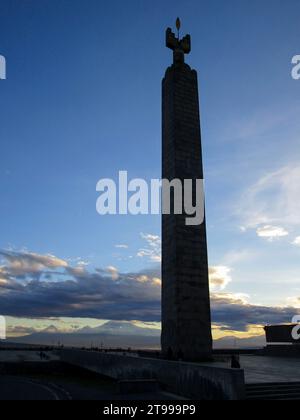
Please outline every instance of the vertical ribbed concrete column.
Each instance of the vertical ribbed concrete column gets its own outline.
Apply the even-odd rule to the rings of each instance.
[[[182,358],[189,361],[205,360],[210,358],[212,348],[210,305],[206,229],[205,222],[198,226],[186,226],[186,215],[176,215],[172,214],[162,216],[162,350],[165,355]],[[169,29],[167,35],[167,44],[170,48],[174,49],[174,64],[167,69],[162,85],[163,160],[162,177],[169,180],[178,179],[203,179],[203,173],[200,126],[197,73],[184,63],[184,57],[183,42],[190,41],[189,37],[179,41]],[[168,40],[169,36],[177,48],[170,47]]]

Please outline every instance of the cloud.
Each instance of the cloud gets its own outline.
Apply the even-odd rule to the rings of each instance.
[[[293,242],[294,245],[299,246],[300,246],[300,236],[299,236],[295,238]]]
[[[160,268],[144,270],[140,272],[124,273],[119,272],[115,267],[90,271],[85,266],[65,267],[64,261],[58,258],[22,252],[13,252],[13,258],[5,251],[1,253],[7,263],[1,267],[0,272],[5,281],[0,287],[0,306],[2,315],[23,318],[88,318],[124,321],[159,322],[161,317],[161,283]],[[294,308],[289,301],[289,307],[271,307],[254,305],[250,304],[246,295],[222,292],[231,279],[229,266],[215,266],[210,268],[212,319],[214,323],[221,329],[240,331],[247,331],[249,325],[260,325],[290,322],[293,316],[299,312],[296,304],[300,299],[294,298]],[[52,273],[53,281],[48,281],[43,273],[35,265],[36,261],[42,262],[46,274]],[[26,263],[33,258],[34,262],[33,267]],[[61,267],[62,272],[57,272],[57,267]],[[35,275],[37,270],[39,274],[39,280]],[[20,267],[24,268],[23,272]]]
[[[209,268],[209,272],[210,286],[211,290],[213,290],[217,289],[222,290],[226,288],[226,287],[232,280],[229,274],[231,270],[229,267],[223,266],[214,266]]]
[[[8,283],[8,278],[9,280],[8,274],[5,267],[0,267],[0,287],[2,283],[3,285]]]
[[[41,255],[33,253],[25,252],[4,251],[0,251],[0,257],[6,261],[7,265],[6,270],[13,276],[20,278],[30,276],[37,278],[43,273],[45,269],[49,269],[64,268],[68,266],[67,262],[52,255]]]
[[[286,300],[288,305],[292,307],[299,308],[300,310],[300,297],[288,297]]]
[[[106,269],[97,269],[93,272],[88,271],[86,267],[81,265],[73,267],[67,265],[64,261],[54,257],[21,252],[10,252],[4,251],[0,253],[7,264],[1,267],[1,272],[5,273],[5,283],[0,283],[0,306],[2,315],[21,317],[88,317],[101,319],[155,321],[160,321],[160,273],[156,271],[139,273],[119,273],[117,269],[111,266]],[[53,281],[46,280],[45,274],[53,276]],[[61,271],[57,272],[59,266]]]
[[[263,176],[254,184],[247,189],[242,196],[237,206],[236,213],[240,217],[244,228],[256,228],[261,225],[274,225],[299,226],[300,222],[300,166],[291,164]]]
[[[249,303],[246,295],[231,294],[225,293],[221,293],[217,294],[213,294],[211,298],[212,315],[213,322],[220,328],[237,331],[246,331],[250,325],[266,325],[275,324],[290,323],[293,317],[300,312],[297,308],[291,306],[287,307],[270,307],[266,306],[252,305]]]
[[[141,248],[138,250],[137,255],[140,258],[146,258],[150,261],[156,263],[160,263],[161,261],[161,241],[160,237],[156,235],[148,234],[141,233],[140,235],[147,243],[148,247],[146,248]]]
[[[106,268],[106,272],[110,274],[112,279],[114,280],[118,280],[119,276],[119,274],[118,269],[112,266],[110,266]]]
[[[34,327],[30,327],[18,325],[14,326],[7,326],[7,335],[10,337],[16,337],[28,335],[38,332]]]
[[[115,245],[115,248],[120,249],[127,249],[130,247],[128,245],[124,244],[119,244]]]
[[[268,239],[270,241],[283,237],[288,236],[289,232],[282,227],[276,226],[266,225],[261,227],[260,227],[256,230],[257,236]]]
[[[156,247],[161,245],[161,240],[159,236],[157,235],[147,234],[141,233],[141,237],[147,241],[151,247]]]

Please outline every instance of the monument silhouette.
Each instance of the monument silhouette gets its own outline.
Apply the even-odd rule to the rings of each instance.
[[[165,357],[193,361],[211,359],[212,347],[211,322],[206,231],[206,223],[196,226],[187,226],[185,222],[186,215],[171,214],[162,216],[162,351]],[[188,34],[181,40],[179,34],[180,22],[178,18],[176,24],[178,32],[177,37],[169,27],[166,32],[166,46],[173,51],[173,64],[167,69],[162,84],[162,172],[163,178],[170,181],[175,180],[193,179],[195,184],[197,179],[203,179],[203,172],[199,106],[197,72],[185,63],[185,54],[189,54],[191,50],[191,38]]]

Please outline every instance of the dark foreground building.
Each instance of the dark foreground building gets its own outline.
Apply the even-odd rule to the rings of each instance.
[[[293,338],[293,330],[296,328],[297,333],[299,333],[300,327],[298,328],[297,324],[290,324],[286,325],[273,325],[267,326],[264,328],[266,335],[266,340],[269,345],[283,344],[287,345],[291,344],[298,345],[300,344],[300,339],[297,339]]]
[[[267,346],[264,350],[264,354],[268,356],[285,357],[283,358],[292,357],[300,358],[300,340],[298,336],[300,331],[300,326],[296,324],[289,324],[287,325],[276,325],[266,326],[265,329]],[[293,330],[297,334],[297,338],[293,336]]]
[[[207,247],[206,228],[205,222],[197,226],[186,226],[186,214],[178,215],[163,215],[162,222],[162,350],[165,355],[190,361],[196,361],[205,360],[211,358],[212,346]],[[195,179],[203,179],[203,173],[200,126],[197,72],[185,63],[185,55],[191,51],[191,40],[189,35],[180,40],[169,28],[166,34],[167,47],[173,50],[173,63],[167,70],[162,85],[162,110],[163,160],[162,165],[163,179],[174,180]]]

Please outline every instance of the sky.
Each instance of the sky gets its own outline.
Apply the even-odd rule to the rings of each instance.
[[[160,314],[160,216],[100,216],[96,211],[96,184],[100,178],[117,179],[119,170],[127,170],[130,178],[161,178],[161,80],[172,59],[170,51],[165,48],[165,28],[174,26],[177,15],[182,19],[182,32],[192,35],[192,51],[186,61],[198,71],[201,109],[201,119],[214,336],[232,335],[249,336],[257,334],[265,324],[289,322],[300,309],[300,155],[299,140],[300,82],[291,77],[292,57],[300,53],[299,36],[300,3],[296,0],[189,0],[188,4],[181,1],[111,0],[2,0],[0,4],[0,54],[6,57],[8,80],[0,80],[0,132],[1,150],[0,183],[0,314],[7,316],[10,330],[15,333],[42,329],[54,324],[63,330],[85,325],[100,325],[104,320],[139,321],[142,326],[155,325],[159,328]]]

